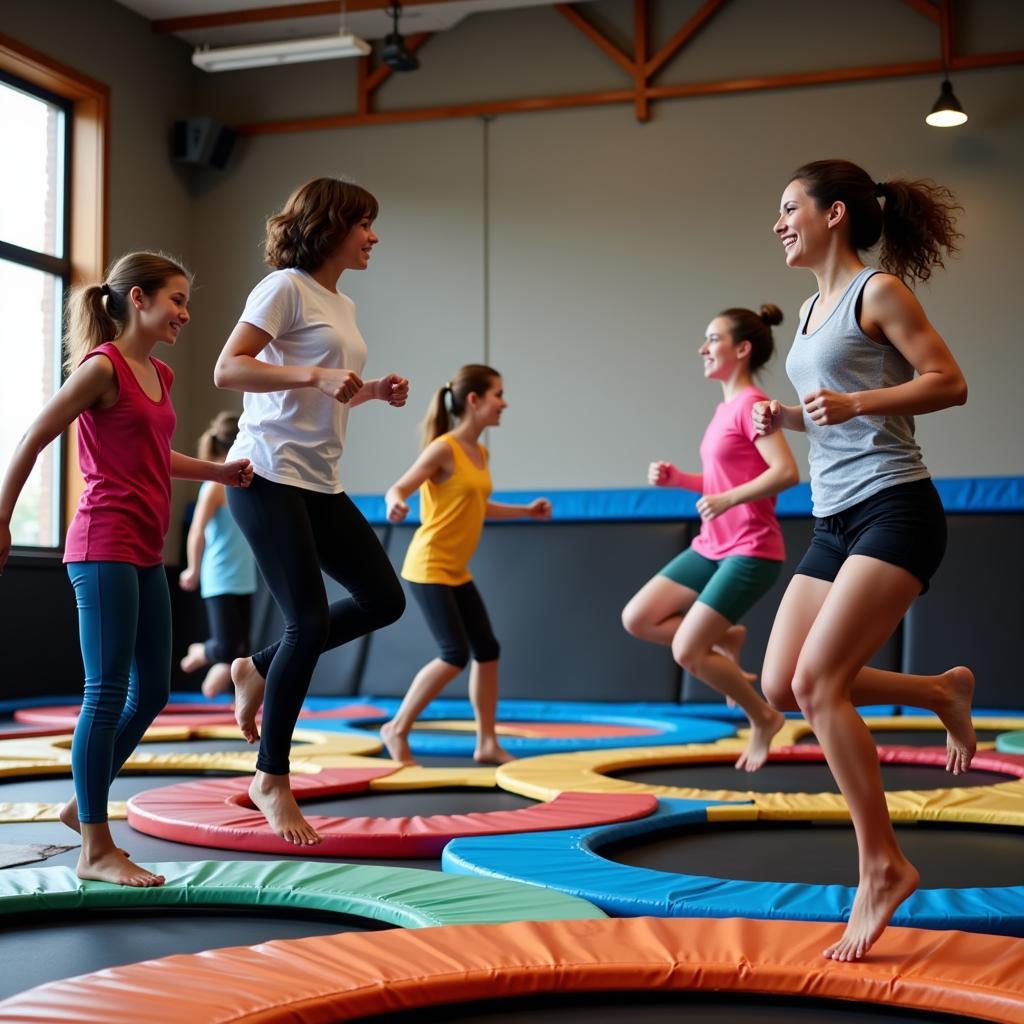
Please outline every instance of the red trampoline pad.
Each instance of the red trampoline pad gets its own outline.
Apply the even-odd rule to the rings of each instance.
[[[132,797],[128,803],[128,823],[144,834],[193,845],[262,853],[333,857],[385,857],[408,858],[437,857],[451,838],[579,828],[647,817],[657,808],[657,799],[648,794],[563,793],[553,801],[511,811],[477,812],[462,814],[384,818],[307,816],[307,820],[324,838],[318,845],[297,847],[274,834],[261,813],[253,808],[248,795],[248,777],[206,779],[153,789]],[[291,776],[291,786],[298,802],[367,790],[372,779],[394,773],[395,766],[378,768],[332,769],[313,775]]]

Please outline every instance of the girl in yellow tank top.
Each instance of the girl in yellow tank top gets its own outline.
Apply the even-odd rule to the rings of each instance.
[[[552,514],[549,500],[540,497],[526,506],[492,502],[487,450],[478,440],[485,428],[498,426],[506,404],[501,376],[490,367],[474,364],[463,366],[452,380],[436,392],[423,425],[423,450],[413,466],[388,490],[386,497],[388,521],[401,523],[410,511],[405,499],[420,489],[422,522],[409,545],[401,573],[419,603],[441,651],[418,672],[395,717],[381,728],[381,737],[391,756],[405,764],[414,764],[407,736],[422,711],[473,658],[469,690],[477,727],[476,761],[503,762],[512,758],[498,743],[496,728],[499,644],[493,633],[485,607],[467,566],[480,540],[485,518],[504,519],[523,517],[546,519]]]

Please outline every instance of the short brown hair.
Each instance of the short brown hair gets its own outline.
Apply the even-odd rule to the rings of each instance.
[[[323,177],[306,182],[291,195],[281,210],[266,221],[265,262],[275,269],[296,268],[314,272],[334,253],[354,226],[363,219],[374,220],[379,212],[376,197],[359,185],[339,179]]]

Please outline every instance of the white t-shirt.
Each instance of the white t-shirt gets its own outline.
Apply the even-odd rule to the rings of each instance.
[[[349,407],[313,388],[302,388],[262,393],[245,392],[238,434],[227,458],[248,458],[259,477],[324,493],[341,493],[339,471]],[[365,343],[356,323],[354,302],[344,294],[326,289],[301,269],[289,268],[272,272],[251,291],[240,319],[269,333],[273,338],[256,358],[274,366],[316,366],[347,369],[361,375],[368,355]]]

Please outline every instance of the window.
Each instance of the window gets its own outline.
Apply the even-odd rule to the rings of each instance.
[[[61,384],[62,307],[70,284],[68,179],[69,175],[70,102],[12,76],[0,74],[0,124],[5,138],[19,140],[0,159],[0,293],[3,372],[0,376],[0,466],[6,466],[25,428]],[[62,444],[59,440],[45,450],[23,490],[11,526],[14,545],[54,549],[60,545],[62,532]]]

